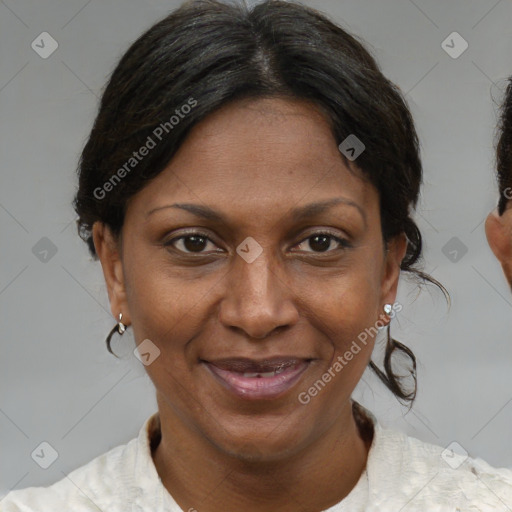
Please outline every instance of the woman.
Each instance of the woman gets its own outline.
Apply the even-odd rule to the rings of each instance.
[[[416,390],[415,357],[407,347],[392,339],[388,323],[402,306],[395,301],[400,270],[430,279],[413,267],[421,255],[421,236],[410,214],[418,199],[422,173],[416,132],[404,99],[357,40],[310,8],[282,1],[266,1],[253,9],[211,1],[188,2],[141,36],[124,55],[111,76],[79,165],[79,188],[74,202],[80,234],[93,256],[101,261],[113,315],[118,322],[106,340],[132,326],[138,354],[156,388],[158,411],[145,422],[137,438],[98,457],[48,488],[30,488],[11,492],[0,505],[2,511],[85,510],[239,511],[504,510],[512,509],[512,473],[380,427],[373,414],[351,400],[351,395],[368,364],[399,399],[412,404]],[[376,334],[384,326],[388,333],[384,370],[371,360]],[[409,382],[394,373],[392,363],[398,353],[409,359]]]
[[[512,241],[511,237],[512,229],[512,134],[512,77],[509,77],[500,114],[500,118],[498,126],[498,141],[496,149],[496,172],[499,191],[499,199],[497,207],[487,215],[485,226],[486,238],[494,254],[499,261],[509,285],[512,290]]]

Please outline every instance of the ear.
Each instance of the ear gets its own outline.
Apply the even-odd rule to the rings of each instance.
[[[92,234],[95,248],[101,263],[106,284],[110,303],[111,311],[115,319],[118,319],[119,313],[123,314],[122,322],[126,325],[130,325],[130,316],[127,302],[123,269],[123,265],[118,244],[109,227],[98,221],[93,224]]]
[[[381,283],[381,304],[383,305],[387,303],[394,304],[396,298],[400,272],[401,263],[406,253],[407,247],[407,239],[404,233],[401,233],[388,241],[387,246],[387,250],[385,254],[385,261],[384,270]]]
[[[488,243],[494,254],[501,264],[506,277],[512,287],[512,209],[508,209],[500,216],[495,208],[487,217],[485,224],[485,230]]]

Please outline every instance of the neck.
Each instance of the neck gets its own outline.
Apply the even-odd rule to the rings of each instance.
[[[301,452],[277,461],[253,461],[241,460],[218,449],[207,440],[188,428],[167,409],[159,406],[159,414],[161,425],[161,439],[153,454],[155,465],[163,484],[183,510],[199,510],[203,512],[223,511],[228,512],[243,510],[247,512],[258,512],[272,510],[276,512],[296,512],[298,504],[303,512],[315,512],[329,508],[347,496],[356,484],[365,468],[371,439],[364,434],[370,432],[362,422],[359,428],[356,418],[361,419],[360,409],[348,402],[337,420],[325,434]]]

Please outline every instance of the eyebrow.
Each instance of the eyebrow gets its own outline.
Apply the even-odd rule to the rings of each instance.
[[[359,212],[363,219],[366,227],[367,219],[365,211],[355,202],[343,197],[339,197],[317,202],[293,209],[289,215],[296,221],[300,221],[306,218],[321,214],[333,207],[339,204],[344,204],[356,208]],[[228,219],[222,214],[207,206],[188,203],[175,203],[171,205],[166,205],[152,209],[146,213],[146,218],[150,216],[154,212],[169,208],[178,208],[189,212],[199,217],[216,222],[227,224],[229,223]]]

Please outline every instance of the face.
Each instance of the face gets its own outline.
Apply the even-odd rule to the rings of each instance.
[[[509,201],[505,210],[500,217],[497,209],[491,212],[486,219],[485,228],[487,240],[494,254],[502,265],[502,269],[512,289],[512,203]]]
[[[166,169],[134,196],[128,205],[120,243],[115,245],[100,223],[94,226],[94,241],[101,260],[114,316],[122,311],[124,323],[131,324],[137,345],[148,338],[161,352],[146,369],[156,388],[161,420],[169,421],[208,441],[224,453],[244,457],[256,445],[261,456],[277,458],[306,448],[337,422],[370,359],[374,339],[370,336],[350,361],[344,356],[360,333],[382,320],[382,306],[395,300],[400,263],[406,249],[403,236],[389,241],[387,250],[382,239],[378,191],[353,168],[345,166],[326,119],[312,106],[303,102],[278,99],[243,100],[228,105],[196,125]],[[304,394],[331,369],[329,382],[305,404]],[[338,372],[332,369],[339,356],[346,362]]]

